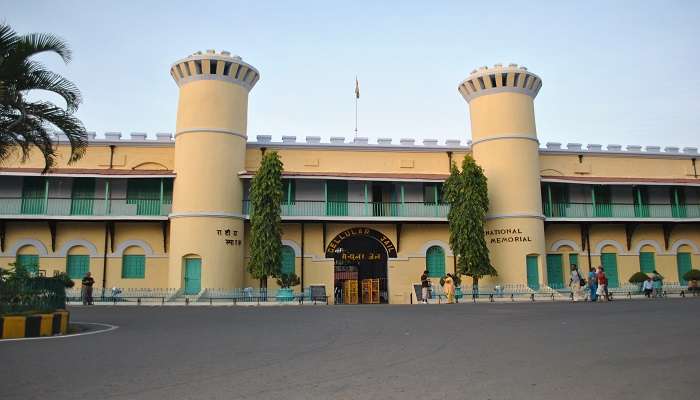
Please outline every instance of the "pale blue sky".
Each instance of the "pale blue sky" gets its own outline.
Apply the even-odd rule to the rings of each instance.
[[[250,95],[249,136],[260,134],[308,136],[353,136],[354,119],[354,77],[358,75],[361,88],[360,111],[360,137],[469,139],[468,110],[456,87],[476,66],[515,62],[524,65],[543,78],[544,85],[536,101],[537,130],[542,143],[551,141],[583,143],[700,146],[700,75],[696,74],[700,63],[700,2],[694,1],[532,1],[430,1],[269,2],[265,1],[18,1],[0,0],[1,17],[19,32],[48,31],[64,37],[74,49],[74,62],[63,67],[55,57],[41,59],[77,83],[85,96],[78,114],[90,131],[154,132],[174,131],[178,89],[167,72],[172,62],[193,52],[211,48],[239,54],[261,72],[261,79]]]

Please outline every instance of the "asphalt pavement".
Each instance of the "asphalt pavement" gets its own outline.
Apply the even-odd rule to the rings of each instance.
[[[698,399],[700,362],[700,298],[641,301],[617,301],[603,304],[551,302],[526,303],[390,306],[181,307],[123,306],[72,307],[72,321],[100,322],[120,326],[111,332],[68,338],[0,343],[0,399],[25,399],[286,399],[567,399],[575,397],[603,399]]]

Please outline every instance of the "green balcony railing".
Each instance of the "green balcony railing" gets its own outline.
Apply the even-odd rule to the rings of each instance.
[[[700,218],[700,204],[687,204],[683,205],[665,204],[649,204],[641,205],[621,203],[607,203],[603,204],[583,203],[552,203],[544,202],[543,209],[546,217],[561,218],[676,218]]]
[[[153,199],[112,198],[108,199],[102,198],[87,198],[83,197],[77,198],[37,197],[0,197],[0,215],[13,216],[76,216],[80,217],[95,216],[129,217],[146,216],[166,216],[170,213],[171,205],[162,203],[159,198]]]
[[[281,215],[292,217],[320,217],[325,216],[340,217],[344,216],[355,217],[404,217],[427,218],[446,218],[449,211],[449,205],[441,204],[418,202],[355,202],[309,201],[303,200],[281,205]],[[243,200],[243,213],[249,215],[251,211],[250,200]]]

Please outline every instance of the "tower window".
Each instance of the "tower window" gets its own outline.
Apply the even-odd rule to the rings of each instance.
[[[191,69],[190,71],[189,63],[185,63],[181,65],[184,65],[186,72],[187,76],[191,76],[192,74]]]
[[[479,85],[481,90],[485,89],[485,84],[483,78],[484,77],[478,77],[478,79]]]
[[[202,67],[201,60],[195,60],[196,75],[197,74],[202,74]]]
[[[468,83],[472,92],[475,92],[476,90],[475,84],[474,84],[473,80],[469,80],[471,81],[468,81]]]
[[[515,73],[514,81],[514,85],[515,87],[519,87],[520,78],[521,74],[519,73]]]
[[[503,73],[501,75],[500,73],[501,79],[501,86],[506,86],[507,74]]]
[[[223,75],[229,75],[232,63],[228,62],[225,62],[224,66]]]
[[[530,76],[529,75],[525,75],[523,87],[526,88],[528,88]]]
[[[491,83],[491,87],[496,87],[496,79],[495,74],[491,74],[493,75],[489,75],[490,81]]]

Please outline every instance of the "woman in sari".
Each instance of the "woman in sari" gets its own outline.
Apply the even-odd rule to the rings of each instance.
[[[454,303],[455,297],[455,288],[453,279],[451,274],[449,273],[448,273],[445,279],[444,286],[444,291],[447,299],[447,303],[450,304]]]

